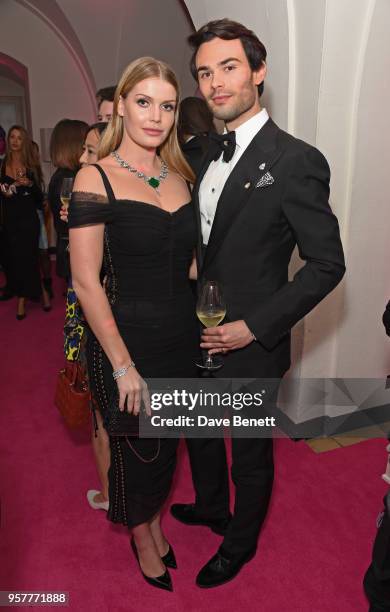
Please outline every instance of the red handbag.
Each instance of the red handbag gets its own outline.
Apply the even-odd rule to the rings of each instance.
[[[67,426],[72,429],[80,428],[86,425],[90,420],[91,411],[90,407],[91,401],[91,395],[85,370],[78,361],[75,362],[67,361],[65,367],[61,369],[58,375],[54,401]]]

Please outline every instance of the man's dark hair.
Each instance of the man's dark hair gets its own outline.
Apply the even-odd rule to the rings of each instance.
[[[197,81],[198,80],[195,60],[198,49],[203,43],[208,42],[217,37],[226,40],[240,39],[250,66],[253,72],[257,70],[265,63],[267,54],[265,46],[251,30],[247,29],[244,25],[226,18],[209,22],[197,31],[188,37],[188,42],[194,49],[190,64],[191,73]],[[264,82],[258,86],[259,96],[262,95],[264,88]]]
[[[114,98],[116,89],[116,86],[109,86],[100,89],[96,92],[96,96],[98,103],[98,107],[104,101],[114,102]]]

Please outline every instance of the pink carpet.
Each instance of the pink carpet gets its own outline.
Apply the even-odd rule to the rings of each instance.
[[[234,581],[218,589],[202,590],[193,585],[197,571],[217,549],[220,539],[206,528],[181,526],[165,513],[166,533],[176,552],[180,570],[171,572],[174,582],[174,593],[167,593],[151,588],[143,581],[129,548],[126,529],[108,523],[104,512],[90,510],[85,497],[86,489],[99,487],[87,432],[69,434],[52,404],[56,374],[62,363],[62,326],[64,311],[62,294],[57,286],[54,310],[46,315],[37,304],[29,305],[27,318],[21,322],[15,321],[15,300],[0,304],[1,336],[0,484],[1,506],[0,559],[0,590],[46,591],[53,590],[69,591],[71,610],[155,612],[168,610],[207,611],[260,610],[266,612],[359,612],[369,609],[362,590],[362,578],[369,561],[376,520],[387,487],[380,477],[385,465],[385,441],[371,440],[354,446],[316,455],[305,444],[282,440],[276,441],[276,479],[270,512],[261,536],[257,556]],[[193,501],[192,487],[186,452],[182,447],[172,500]]]

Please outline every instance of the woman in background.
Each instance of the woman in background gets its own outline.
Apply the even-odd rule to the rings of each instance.
[[[83,146],[83,151],[79,161],[82,168],[87,165],[96,163],[98,160],[98,149],[101,137],[103,134],[107,126],[107,122],[100,122],[93,124],[89,127]]]
[[[6,133],[2,126],[0,124],[0,157],[1,161],[6,152]]]
[[[208,149],[209,145],[209,134],[216,132],[213,120],[213,116],[205,101],[197,97],[187,97],[180,103],[178,126],[178,137],[181,148],[186,159],[197,177],[201,168],[204,156]]]
[[[26,317],[25,306],[26,299],[39,299],[42,294],[44,311],[50,310],[50,300],[47,292],[41,285],[39,265],[39,241],[40,225],[37,210],[42,209],[43,196],[42,189],[42,172],[39,161],[34,153],[32,142],[26,131],[22,126],[14,125],[9,130],[7,141],[7,153],[2,163],[0,181],[3,186],[2,192],[3,196],[5,240],[8,255],[7,288],[10,292],[18,297],[17,310],[17,319],[22,320]]]
[[[102,509],[108,511],[109,506],[108,495],[108,472],[110,465],[110,450],[109,437],[103,425],[102,417],[99,410],[95,410],[94,414],[96,421],[96,426],[92,432],[92,444],[98,473],[101,484],[101,492],[93,489],[87,492],[87,498],[90,505],[93,509]],[[82,167],[98,162],[98,148],[101,137],[107,126],[107,123],[100,122],[90,126],[83,148],[83,153],[79,160]]]
[[[108,472],[110,465],[110,454],[109,437],[103,425],[101,414],[99,410],[94,410],[95,421],[92,432],[92,444],[98,473],[101,484],[101,491],[92,489],[87,491],[87,498],[90,505],[93,509],[101,509],[107,511],[109,506],[108,495]],[[101,137],[108,123],[100,122],[90,126],[83,147],[83,152],[79,161],[82,167],[98,162],[98,148]],[[86,330],[83,321],[82,311],[77,302],[75,295],[72,302],[78,304],[72,310],[78,323],[81,323],[84,329],[82,338],[78,342],[79,346],[78,359],[86,368],[85,344],[86,342]],[[68,212],[67,207],[63,206],[60,212],[60,217],[63,222],[68,223]],[[74,325],[74,321],[68,321],[69,328],[80,327]],[[65,327],[65,338],[67,335],[67,321]],[[65,343],[65,352],[68,359],[68,356]]]
[[[60,211],[62,204],[60,198],[62,183],[64,178],[74,178],[80,166],[79,160],[83,150],[83,145],[89,125],[82,121],[77,120],[63,119],[55,125],[51,138],[50,145],[50,153],[52,164],[57,168],[50,180],[48,191],[48,197],[49,203],[53,216],[54,225],[57,237],[56,271],[58,276],[67,280],[70,274],[69,265],[68,242],[69,241],[67,224],[60,220]]]
[[[40,266],[42,277],[42,284],[50,299],[54,297],[52,285],[51,270],[51,263],[48,248],[48,238],[45,220],[45,216],[48,210],[48,203],[45,191],[45,186],[42,172],[40,172],[41,189],[42,189],[44,196],[42,209],[38,209],[38,213],[40,224],[39,249],[39,254]],[[37,143],[33,141],[32,143],[33,147],[33,154],[39,168],[41,168],[39,147]]]
[[[8,255],[5,240],[4,215],[4,207],[1,186],[1,181],[0,183],[0,267],[5,279],[5,284],[0,289],[3,293],[0,297],[0,301],[5,301],[12,298],[13,296],[8,286],[7,278],[8,260]],[[0,168],[6,151],[6,132],[0,124]]]

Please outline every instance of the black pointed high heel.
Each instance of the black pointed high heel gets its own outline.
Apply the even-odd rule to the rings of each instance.
[[[170,591],[173,591],[173,587],[171,578],[167,569],[165,573],[160,576],[156,577],[152,577],[146,576],[142,570],[139,560],[138,552],[133,537],[131,540],[131,547],[138,563],[141,573],[147,583],[154,587],[159,588]]]
[[[45,312],[49,312],[52,310],[52,306],[50,300],[49,294],[46,288],[45,288],[48,298],[49,296],[48,304],[45,304],[44,299],[44,295],[42,292],[41,299],[41,304],[42,308]]]
[[[170,544],[168,543],[169,548],[168,549],[167,553],[163,556],[162,555],[161,559],[166,567],[173,569],[177,569],[177,564],[174,552]]]

